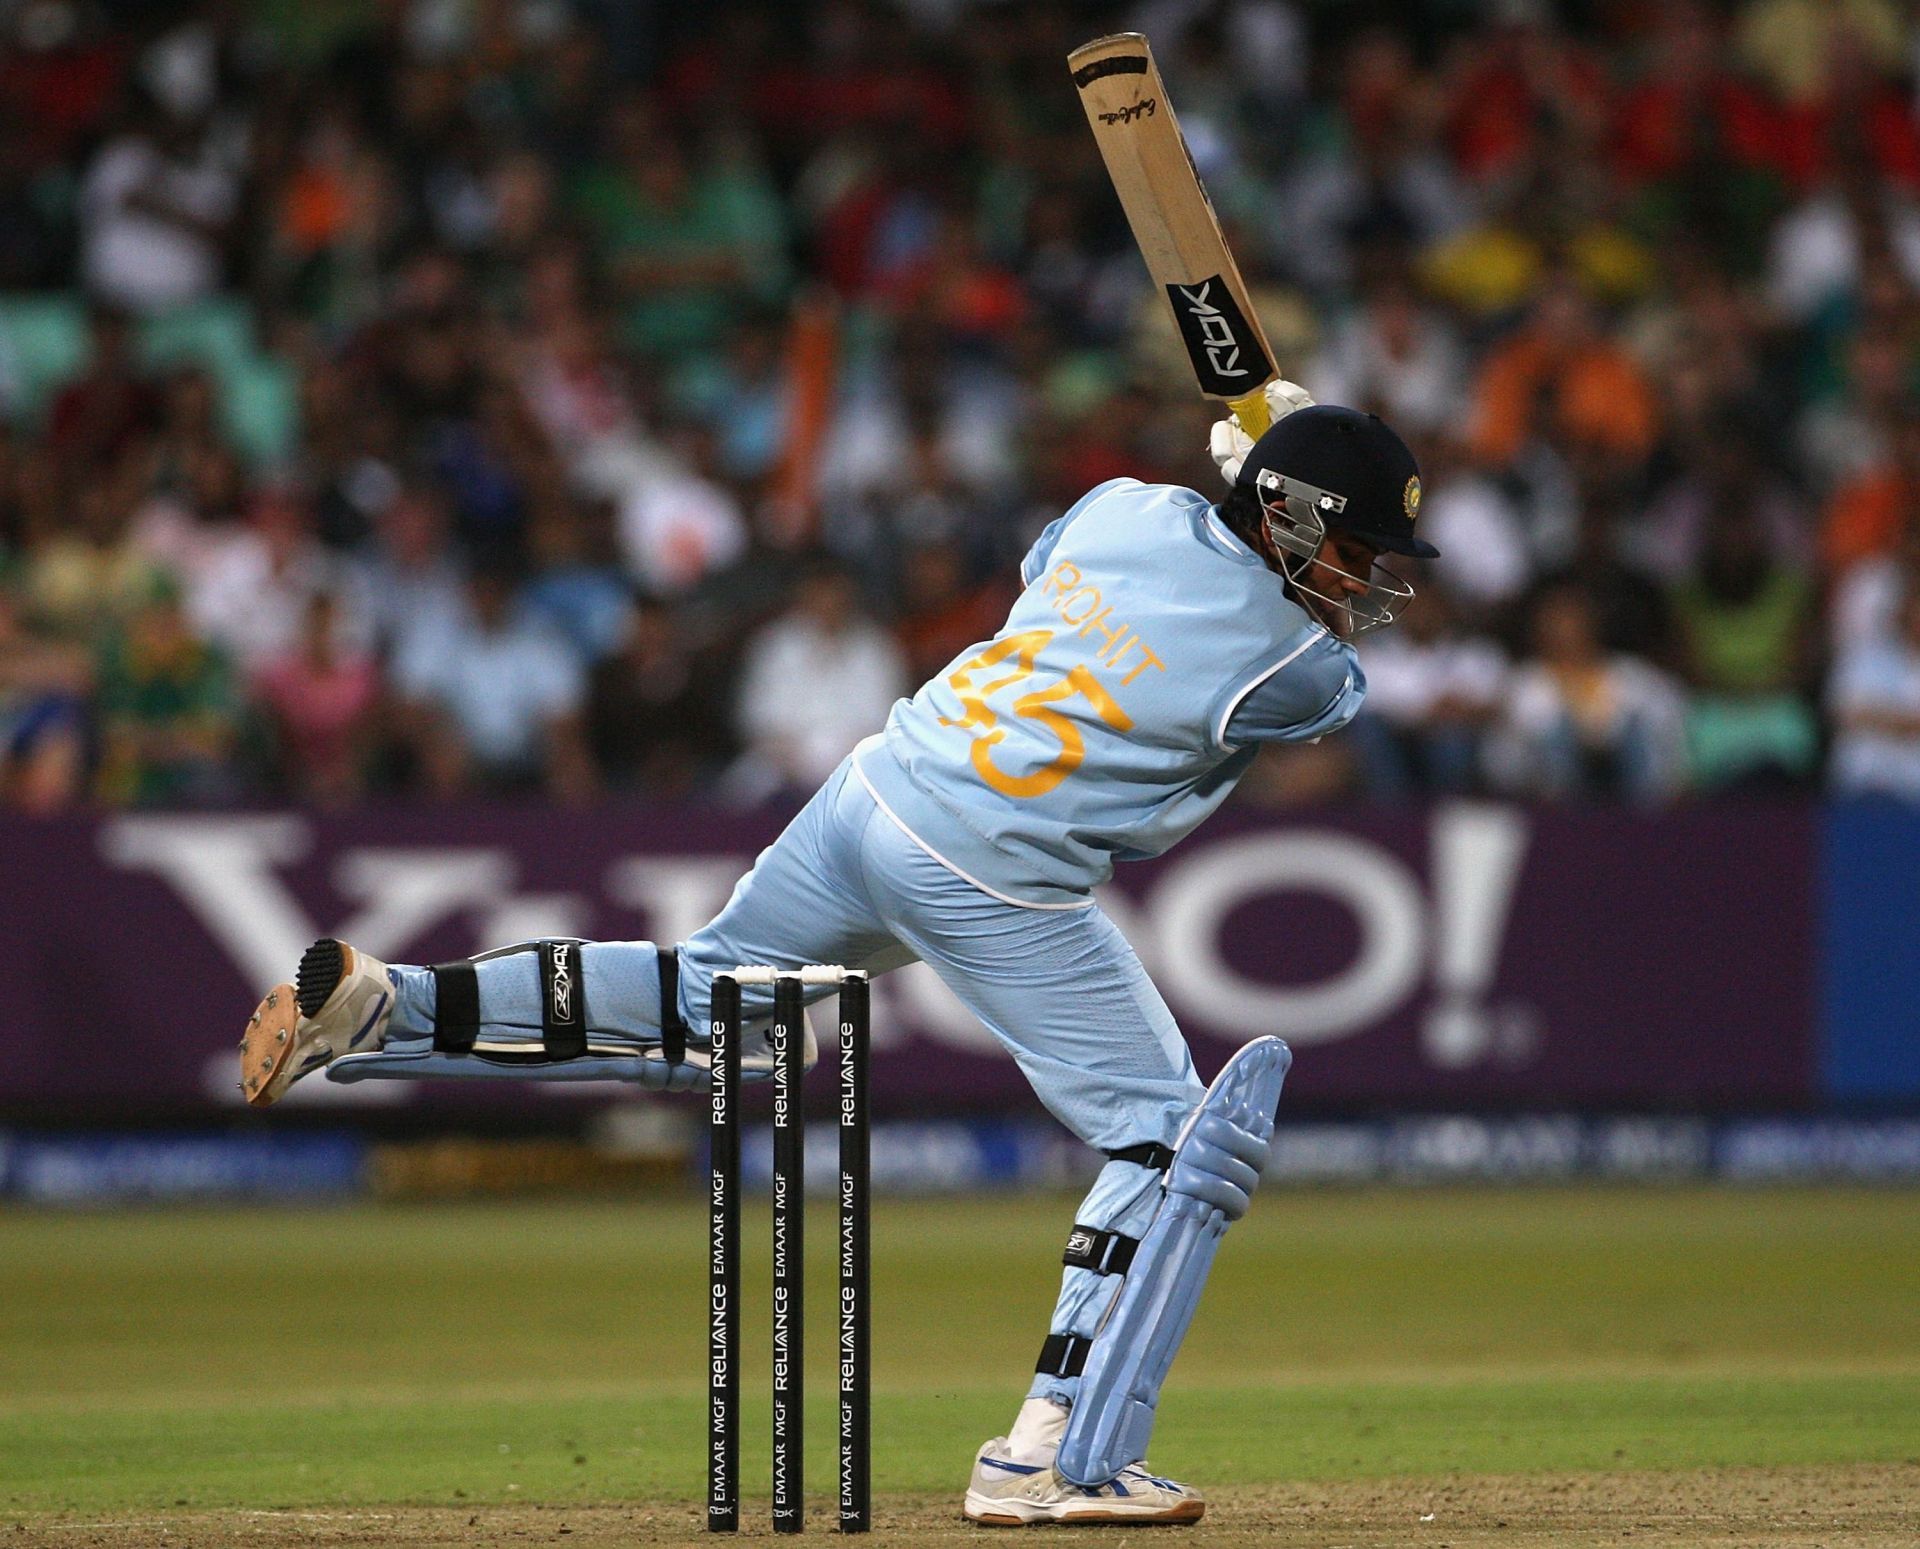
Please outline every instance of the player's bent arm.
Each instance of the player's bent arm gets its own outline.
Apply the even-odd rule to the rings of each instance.
[[[1221,739],[1229,749],[1259,742],[1312,741],[1344,727],[1358,711],[1365,695],[1366,681],[1353,647],[1328,635],[1300,655],[1252,686],[1231,710]]]

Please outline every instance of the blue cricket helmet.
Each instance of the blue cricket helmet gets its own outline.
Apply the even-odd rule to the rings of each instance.
[[[1327,530],[1360,538],[1384,552],[1426,559],[1438,558],[1439,550],[1416,535],[1415,526],[1422,495],[1417,461],[1402,439],[1376,415],[1341,406],[1315,405],[1288,414],[1259,437],[1237,476],[1236,484],[1252,487],[1266,506],[1284,498],[1285,508],[1300,520],[1311,512]]]

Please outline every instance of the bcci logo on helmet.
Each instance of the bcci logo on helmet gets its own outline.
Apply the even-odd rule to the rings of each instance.
[[[1416,520],[1419,512],[1422,494],[1421,479],[1416,475],[1408,478],[1403,491],[1403,507],[1409,521]]]

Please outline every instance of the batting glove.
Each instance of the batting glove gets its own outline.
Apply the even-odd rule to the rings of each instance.
[[[1254,439],[1245,432],[1237,414],[1230,414],[1227,418],[1214,424],[1209,434],[1209,453],[1226,480],[1230,485],[1236,481],[1245,459],[1254,446]],[[1314,401],[1305,389],[1297,384],[1278,379],[1263,390],[1270,420],[1275,423],[1294,411],[1313,405]]]

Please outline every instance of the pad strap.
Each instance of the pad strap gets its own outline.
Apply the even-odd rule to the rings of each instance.
[[[1111,1160],[1129,1163],[1164,1173],[1171,1165],[1174,1158],[1174,1150],[1166,1145],[1152,1142],[1145,1142],[1103,1153]]]
[[[662,1056],[669,1064],[678,1065],[684,1062],[689,1029],[679,1012],[678,999],[679,972],[677,947],[660,946],[658,950],[659,960],[660,1010],[659,1024],[662,1041]]]
[[[542,940],[538,948],[543,1043],[548,1059],[563,1060],[583,1057],[587,1051],[587,1012],[580,942],[567,940]]]
[[[1069,1237],[1062,1259],[1063,1265],[1087,1269],[1103,1275],[1125,1275],[1139,1247],[1139,1240],[1111,1231],[1076,1223]]]
[[[1083,1371],[1093,1342],[1082,1336],[1071,1334],[1050,1334],[1044,1343],[1035,1369],[1038,1374],[1066,1377],[1080,1376]]]
[[[460,960],[432,966],[436,992],[433,1046],[436,1052],[452,1054],[470,1054],[476,1041],[479,1025],[479,994],[477,974],[471,961]]]

